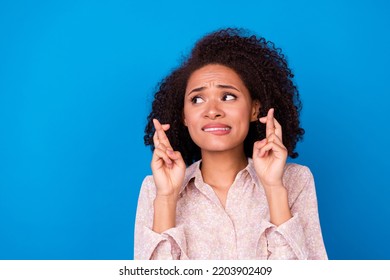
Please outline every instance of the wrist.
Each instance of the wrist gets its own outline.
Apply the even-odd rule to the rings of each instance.
[[[177,201],[179,194],[178,192],[174,191],[167,193],[162,192],[162,193],[157,190],[155,199],[168,202],[173,202]]]
[[[262,185],[265,189],[278,188],[284,187],[283,178],[282,174],[281,176],[274,176],[277,178],[266,178],[268,177],[263,174],[264,175],[260,176],[262,174],[257,173],[258,178]]]
[[[288,201],[288,193],[286,188],[282,185],[276,185],[271,187],[264,187],[265,191],[270,212],[270,222],[277,226],[278,226],[290,219],[292,217]]]
[[[154,217],[152,230],[158,233],[161,233],[171,228],[175,227],[176,221],[176,216],[177,196],[173,195],[156,195],[154,202]]]
[[[269,204],[273,202],[278,203],[283,202],[287,202],[288,200],[288,193],[286,188],[282,185],[279,185],[275,186],[264,186],[265,193]]]
[[[273,194],[282,194],[287,193],[287,189],[285,187],[282,182],[278,182],[274,183],[262,183],[264,189],[266,193]]]

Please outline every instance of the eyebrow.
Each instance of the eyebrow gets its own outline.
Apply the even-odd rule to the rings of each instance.
[[[237,88],[230,85],[226,85],[220,84],[222,85],[217,85],[217,88],[228,89],[232,89],[237,91],[240,92]],[[190,91],[187,95],[189,95],[194,92],[198,92],[202,91],[207,88],[205,87],[200,87],[196,88]]]

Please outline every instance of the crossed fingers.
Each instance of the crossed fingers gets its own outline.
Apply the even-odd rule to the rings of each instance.
[[[155,132],[153,136],[153,140],[155,148],[154,154],[153,157],[153,161],[157,161],[161,159],[163,160],[168,167],[172,167],[173,163],[173,161],[171,161],[176,159],[175,153],[165,132],[166,131],[170,128],[170,124],[161,124],[157,119],[153,119],[153,123],[155,128]]]
[[[259,156],[262,157],[268,154],[271,150],[277,153],[282,151],[286,149],[282,141],[282,128],[278,121],[274,117],[274,110],[273,108],[268,111],[267,116],[259,118],[259,121],[266,124],[266,138],[261,141],[255,142],[255,148],[259,149]]]
[[[164,124],[162,125],[157,119],[153,119],[153,123],[155,128],[155,132],[153,137],[154,145],[156,148],[161,144],[168,148],[172,148],[168,138],[166,135],[165,131],[167,131],[170,127],[170,125],[168,124]]]
[[[274,135],[280,139],[282,142],[282,128],[278,121],[274,118],[274,109],[272,108],[268,111],[267,116],[259,118],[260,122],[267,124],[266,125],[266,138],[274,138],[273,134]]]

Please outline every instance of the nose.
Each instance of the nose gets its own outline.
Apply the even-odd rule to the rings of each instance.
[[[208,103],[208,105],[205,112],[205,117],[213,120],[224,116],[224,113],[218,101],[210,100]]]

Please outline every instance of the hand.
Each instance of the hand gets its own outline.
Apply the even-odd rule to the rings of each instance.
[[[165,133],[169,129],[170,125],[168,124],[161,124],[157,119],[153,119],[155,130],[153,138],[155,148],[151,163],[151,167],[157,190],[157,196],[169,196],[173,195],[176,199],[184,180],[186,166],[180,152],[174,151]]]
[[[253,152],[253,156],[252,156],[256,172],[261,182],[265,188],[276,186],[283,186],[283,182],[282,179],[288,153],[288,152],[282,141],[282,128],[281,126],[274,117],[274,109],[270,109],[266,117],[259,118],[259,121],[266,124],[266,138],[260,141],[254,142]]]

